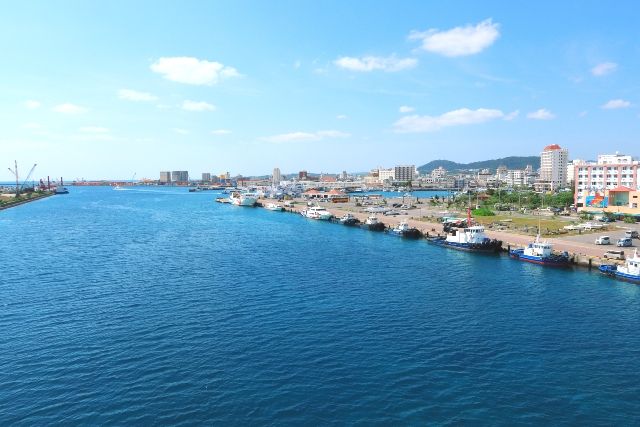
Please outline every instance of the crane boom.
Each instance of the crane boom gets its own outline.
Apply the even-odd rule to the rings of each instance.
[[[38,164],[34,164],[28,174],[21,186],[21,189],[23,189],[28,180],[32,177],[31,176],[37,165]]]
[[[19,178],[18,169],[17,160],[14,160],[14,164],[15,170],[13,170],[10,168],[7,169],[15,176],[16,182],[16,196],[20,195],[19,194]]]

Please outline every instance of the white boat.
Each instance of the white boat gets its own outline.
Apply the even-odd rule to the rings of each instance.
[[[345,213],[339,220],[340,223],[344,225],[355,225],[359,223],[359,221],[353,214],[349,213]]]
[[[390,230],[390,233],[402,237],[413,238],[417,238],[421,237],[422,233],[418,230],[409,226],[407,220],[402,220],[397,226]]]
[[[599,269],[605,274],[618,279],[640,284],[640,257],[636,248],[633,255],[633,256],[626,259],[625,264],[620,266],[614,265],[601,265]]]
[[[279,204],[273,203],[268,203],[265,207],[265,209],[272,211],[283,211],[284,209],[284,207]]]
[[[373,215],[371,215],[366,219],[365,223],[365,227],[372,231],[382,231],[385,229],[385,225],[380,221],[378,220],[377,216]]]
[[[517,260],[543,265],[564,267],[569,265],[569,255],[565,252],[559,255],[553,253],[553,248],[550,243],[540,241],[539,234],[535,241],[528,244],[526,248],[515,249],[510,251],[510,257]]]
[[[237,206],[246,206],[253,207],[257,202],[257,195],[253,193],[243,192],[244,193],[236,192],[232,192],[229,198],[230,203]]]
[[[329,220],[334,216],[324,208],[319,206],[312,206],[307,209],[302,211],[301,214],[307,218],[321,220]]]

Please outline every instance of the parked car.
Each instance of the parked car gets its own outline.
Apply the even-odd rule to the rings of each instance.
[[[618,239],[617,244],[618,247],[631,247],[633,244],[632,239],[627,237],[622,238]]]
[[[624,251],[614,250],[609,250],[604,253],[603,258],[608,259],[624,260],[625,258]]]
[[[605,216],[600,218],[597,220],[601,222],[608,223],[615,222],[615,219],[608,217]]]
[[[638,231],[634,230],[627,230],[625,233],[625,238],[629,238],[631,239],[635,238],[639,238],[639,236]]]
[[[610,237],[608,236],[599,236],[599,237],[595,239],[595,244],[598,245],[607,245],[611,244]]]

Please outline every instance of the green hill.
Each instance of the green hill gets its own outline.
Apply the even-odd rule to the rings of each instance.
[[[439,167],[443,167],[448,171],[458,171],[474,169],[489,169],[495,171],[499,166],[503,165],[510,169],[523,169],[528,165],[532,165],[534,171],[540,167],[540,156],[510,156],[510,157],[467,163],[468,164],[458,163],[447,160],[435,160],[418,167],[418,170],[422,173],[429,172]]]

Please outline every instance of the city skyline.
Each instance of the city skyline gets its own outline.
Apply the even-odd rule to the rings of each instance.
[[[538,155],[542,146],[556,143],[569,150],[570,158],[593,159],[598,153],[619,151],[636,157],[640,126],[639,105],[640,31],[636,26],[640,13],[631,1],[612,9],[604,2],[509,6],[499,2],[395,5],[384,3],[253,3],[181,4],[141,2],[132,5],[122,2],[92,5],[79,3],[48,4],[28,2],[7,6],[0,20],[1,43],[6,63],[2,70],[0,112],[6,120],[0,138],[5,165],[0,170],[0,182],[13,179],[7,168],[16,158],[24,171],[37,162],[36,176],[100,179],[156,178],[159,170],[187,170],[191,173],[231,171],[243,175],[268,175],[276,165],[286,174],[302,170],[317,172],[364,172],[377,165],[422,164],[438,159],[466,162],[518,155]]]

